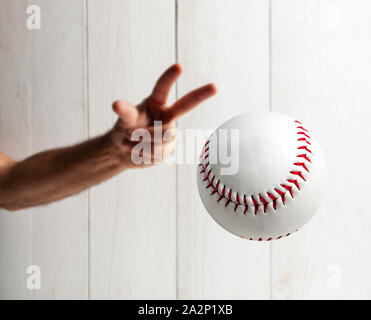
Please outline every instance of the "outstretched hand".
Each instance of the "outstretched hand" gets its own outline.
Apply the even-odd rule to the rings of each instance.
[[[182,73],[182,69],[179,64],[175,64],[164,72],[157,82],[150,96],[137,106],[127,102],[119,100],[113,103],[113,110],[120,117],[111,132],[110,135],[114,144],[126,157],[128,164],[135,166],[131,159],[131,155],[135,147],[138,143],[138,136],[132,133],[139,129],[141,133],[144,130],[149,134],[141,136],[141,144],[146,143],[151,145],[150,154],[140,154],[144,161],[144,165],[153,164],[161,161],[171,154],[174,150],[176,145],[176,139],[175,120],[191,110],[207,99],[216,94],[217,90],[215,85],[211,83],[194,90],[179,99],[171,105],[167,105],[167,100],[170,92],[173,85]],[[160,121],[162,125],[162,134],[160,139],[154,134],[155,130],[154,126],[155,122]],[[171,133],[164,136],[164,132]]]

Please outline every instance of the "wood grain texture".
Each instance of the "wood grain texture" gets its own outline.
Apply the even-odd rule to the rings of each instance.
[[[84,2],[75,0],[53,1],[32,1],[41,7],[42,21],[41,30],[27,30],[26,25],[28,1],[14,1],[0,0],[0,149],[14,158],[19,159],[41,150],[77,142],[86,137],[86,124],[84,44]],[[60,202],[37,208],[12,213],[0,210],[0,299],[76,298],[87,298],[87,193]],[[41,290],[30,291],[26,287],[27,267],[34,264],[41,268]]]
[[[179,96],[199,85],[212,81],[220,88],[217,96],[182,118],[179,122],[179,128],[183,131],[187,129],[214,129],[222,123],[237,114],[248,111],[269,109],[269,10],[268,1],[204,1],[178,1],[178,58],[185,71],[178,85]],[[178,165],[177,170],[177,239],[178,299],[266,299],[270,297],[270,249],[268,243],[260,243],[244,240],[232,235],[217,225],[207,213],[200,200],[197,189],[196,174],[197,164],[192,165]],[[199,141],[198,150],[205,141]]]
[[[271,243],[256,243],[237,238],[218,226],[206,212],[197,193],[196,165],[174,164],[127,172],[84,193],[53,204],[19,212],[0,211],[0,299],[38,299],[42,298],[103,299],[224,299],[342,299],[371,298],[369,269],[371,265],[370,211],[365,203],[371,194],[368,142],[371,132],[369,102],[371,98],[371,44],[370,0],[185,0],[107,0],[0,0],[0,150],[18,159],[48,148],[71,144],[104,132],[112,126],[116,118],[111,109],[112,101],[121,98],[137,104],[149,93],[159,74],[177,59],[185,69],[176,89],[179,97],[199,85],[212,81],[220,88],[218,95],[179,120],[178,127],[184,135],[187,129],[213,129],[235,115],[247,111],[272,109],[303,121],[314,133],[324,149],[329,169],[329,192],[319,211],[309,223],[293,236]],[[39,4],[42,15],[42,29],[31,31],[26,28],[26,9],[28,4]],[[40,265],[42,274],[40,291],[31,291],[26,288],[26,268],[33,264]],[[188,152],[181,140],[178,152]]]
[[[371,21],[369,17],[371,6],[369,1],[355,1],[284,0],[272,2],[272,110],[285,113],[301,120],[310,127],[323,147],[327,159],[330,181],[327,196],[320,210],[308,225],[294,235],[286,239],[273,243],[273,298],[286,299],[369,299],[371,295],[370,282],[371,282],[370,267],[371,236],[369,231],[371,227],[370,210],[367,204],[371,191],[370,183],[371,175],[369,168],[370,156],[367,148],[371,130],[369,123],[371,116],[370,102],[371,98],[371,84],[369,77],[371,70]]]
[[[91,260],[91,298],[96,299],[137,299],[146,298],[152,299],[175,298],[176,261],[175,230],[176,205],[175,178],[175,165],[164,165],[152,168],[125,172],[116,178],[91,190],[90,194]],[[149,94],[157,78],[165,68],[173,63],[175,58],[175,3],[171,0],[154,1],[148,0],[88,1],[88,17],[89,49],[88,60],[89,72],[90,134],[94,135],[105,131],[114,123],[115,117],[111,109],[112,102],[118,98],[127,100],[133,103],[139,103]]]

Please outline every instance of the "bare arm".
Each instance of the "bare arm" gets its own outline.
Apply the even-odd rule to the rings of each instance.
[[[147,129],[151,134],[151,141],[147,141],[152,145],[150,156],[151,164],[156,163],[167,157],[175,149],[175,138],[163,140],[160,151],[153,139],[153,121],[163,121],[163,128],[168,129],[175,126],[175,119],[192,109],[200,103],[216,93],[216,89],[213,84],[207,85],[191,92],[177,101],[171,106],[166,105],[167,97],[172,86],[181,73],[181,67],[176,64],[168,69],[159,79],[151,95],[136,107],[129,103],[122,101],[116,101],[113,105],[113,109],[119,118],[113,129],[106,134],[74,146],[46,151],[32,156],[20,162],[16,162],[0,152],[0,206],[9,210],[16,210],[57,200],[79,192],[110,178],[126,169],[131,168],[149,166],[144,164],[140,165],[134,164],[131,157],[133,149],[138,142],[132,140],[131,135],[134,129]]]
[[[109,178],[125,169],[125,161],[109,139],[108,135],[105,135],[74,146],[46,151],[32,156],[20,162],[9,161],[0,168],[0,205],[9,210],[16,210],[57,200],[79,192],[89,187]]]

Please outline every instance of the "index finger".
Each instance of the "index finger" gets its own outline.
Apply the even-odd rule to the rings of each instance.
[[[175,120],[184,114],[195,108],[197,106],[204,101],[208,99],[217,93],[217,88],[215,84],[211,83],[206,85],[192,91],[187,94],[175,102],[166,112],[166,121],[171,121]]]
[[[156,102],[160,104],[165,104],[166,102],[172,86],[180,75],[182,71],[180,64],[174,64],[163,73],[156,83],[154,88],[150,97],[151,98]]]

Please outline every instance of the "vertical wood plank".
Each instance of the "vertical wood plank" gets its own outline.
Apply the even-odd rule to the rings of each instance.
[[[200,84],[212,81],[216,83],[219,89],[218,95],[179,121],[179,127],[182,131],[193,128],[214,129],[225,121],[239,113],[256,110],[269,110],[269,8],[268,1],[225,1],[191,0],[178,2],[178,57],[185,71],[178,85],[179,97]],[[177,174],[177,187],[178,207],[177,212],[178,248],[178,297],[182,299],[257,299],[270,297],[270,248],[268,243],[259,243],[241,239],[229,233],[217,225],[207,213],[200,200],[197,189],[196,174],[197,163],[193,165],[178,165]]]
[[[109,298],[138,299],[145,298],[150,299],[175,298],[175,216],[176,212],[175,173],[175,165],[163,165],[147,169],[127,171],[110,181],[91,190],[90,195],[91,218],[90,222],[91,242],[91,298],[96,299]],[[139,104],[150,92],[157,78],[164,69],[175,61],[175,6],[172,0],[153,1],[149,0],[116,0],[105,1],[95,0],[88,2],[88,23],[89,45],[88,51],[90,118],[90,134],[95,135],[109,129],[114,123],[115,117],[111,109],[112,102],[118,98]]]
[[[86,137],[86,124],[84,44],[84,1],[67,0],[61,1],[14,1],[0,0],[0,150],[19,160],[41,150],[78,142]],[[56,203],[19,212],[0,211],[0,299],[79,298],[87,298],[87,194],[84,193]],[[29,4],[39,5],[41,12],[41,30],[27,30],[26,25],[26,9]],[[41,269],[41,289],[31,291],[26,288],[26,270],[29,265],[38,265]]]
[[[371,249],[370,231],[371,226],[370,213],[367,202],[371,193],[369,164],[370,160],[369,144],[368,140],[371,134],[370,117],[371,83],[369,77],[371,70],[371,21],[369,16],[371,2],[362,0],[349,1],[317,0],[285,0],[272,2],[272,105],[274,111],[282,112],[301,120],[309,126],[321,144],[327,157],[330,182],[326,199],[319,211],[309,224],[294,235],[273,243],[273,298],[288,299],[369,299],[371,295],[370,286],[371,276],[369,271],[371,267],[370,253]]]

